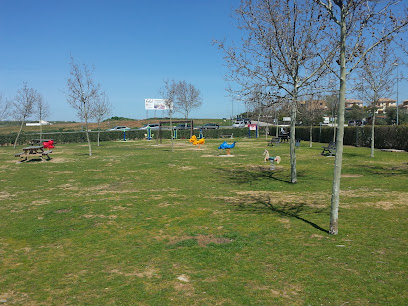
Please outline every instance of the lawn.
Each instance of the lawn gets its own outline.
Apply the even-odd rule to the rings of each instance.
[[[157,146],[154,141],[105,142],[93,147],[93,156],[89,158],[87,144],[57,144],[51,160],[18,163],[14,155],[19,149],[0,147],[0,302],[25,305],[52,304],[69,304],[214,305],[271,305],[338,305],[377,304],[406,305],[408,301],[407,282],[408,256],[408,154],[404,153],[375,151],[375,158],[370,158],[370,148],[344,147],[339,218],[339,236],[328,235],[331,191],[334,158],[321,156],[322,144],[315,143],[311,149],[304,141],[297,150],[298,184],[290,184],[289,144],[268,148],[271,156],[279,155],[283,160],[272,173],[263,161],[262,153],[266,147],[265,139],[237,139],[237,143],[230,158],[217,149],[222,140],[208,140],[199,150],[184,139],[175,141],[173,153],[169,141]]]

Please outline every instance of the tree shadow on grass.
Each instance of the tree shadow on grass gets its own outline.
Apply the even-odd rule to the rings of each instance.
[[[368,172],[371,172],[369,173],[375,175],[388,176],[393,176],[397,175],[408,176],[408,164],[406,163],[402,163],[401,165],[395,166],[385,166],[381,165],[369,166],[366,167]]]
[[[284,171],[283,169],[277,168],[273,171],[264,169],[266,167],[258,167],[258,169],[249,170],[247,169],[233,169],[217,168],[216,171],[223,174],[228,180],[233,182],[237,184],[248,184],[248,182],[265,180],[269,179],[286,183],[291,184],[290,178],[283,173]]]
[[[276,204],[272,203],[272,199],[270,195],[266,196],[251,196],[248,202],[239,203],[236,210],[243,211],[247,211],[255,213],[271,213],[290,218],[294,218],[304,222],[309,225],[319,230],[328,234],[329,231],[321,227],[315,223],[308,220],[301,216],[301,214],[328,214],[328,208],[322,208],[310,207],[307,203],[301,202],[295,204],[289,203],[280,203]]]

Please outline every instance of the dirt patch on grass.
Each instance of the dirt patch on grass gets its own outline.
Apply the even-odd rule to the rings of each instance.
[[[49,199],[38,199],[40,200],[35,200],[31,202],[31,205],[34,206],[39,206],[43,205],[48,204],[51,202]]]
[[[106,219],[116,219],[117,217],[116,215],[112,215],[106,216],[101,214],[99,215],[88,214],[86,215],[81,216],[87,219],[93,219],[97,218]]]
[[[60,157],[52,157],[51,159],[46,162],[57,163],[64,163],[73,162],[74,160],[72,159]]]
[[[189,166],[183,166],[179,168],[182,170],[187,171],[197,169],[195,167]]]
[[[290,228],[290,220],[288,219],[283,219],[281,218],[276,220],[281,223],[282,223],[285,228]]]
[[[58,214],[64,213],[68,213],[72,211],[72,209],[60,209],[54,212]]]
[[[63,184],[56,187],[58,188],[68,190],[79,190],[80,188],[71,184],[67,183],[68,184]]]
[[[15,195],[13,195],[5,191],[0,191],[0,200],[5,200],[9,199]]]
[[[154,267],[147,267],[146,270],[142,271],[124,272],[123,272],[118,269],[113,269],[108,272],[108,273],[113,274],[117,274],[129,277],[131,276],[135,276],[141,278],[154,278],[152,277],[160,278],[159,274],[160,270]]]
[[[361,177],[364,175],[356,174],[342,174],[341,177],[344,178],[356,178]]]
[[[175,237],[170,238],[169,245],[178,245],[182,246],[184,241],[188,241],[195,240],[199,246],[203,247],[207,247],[210,244],[225,244],[230,243],[234,240],[228,238],[216,237],[212,235],[199,235],[197,236],[185,236],[174,238]]]

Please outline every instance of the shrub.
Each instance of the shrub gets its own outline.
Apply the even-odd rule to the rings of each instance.
[[[382,149],[399,149],[408,151],[408,126],[375,126],[375,148]],[[354,126],[352,127],[345,127],[343,143],[346,145],[369,147],[371,146],[371,126],[358,127]],[[333,140],[333,128],[325,126],[326,127],[313,127],[313,140],[324,143],[328,143]],[[308,141],[310,137],[309,134],[309,127],[296,127],[296,138],[300,138],[301,140]]]

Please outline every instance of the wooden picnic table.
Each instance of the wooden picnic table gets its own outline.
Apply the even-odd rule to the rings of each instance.
[[[52,139],[32,139],[30,143],[32,145],[42,145],[43,142],[55,141]]]
[[[41,157],[41,159],[44,159],[45,155],[49,160],[49,156],[48,154],[52,153],[52,150],[44,151],[44,147],[43,145],[40,145],[36,146],[29,146],[22,149],[24,151],[16,154],[15,155],[16,157],[20,157],[20,162],[27,160],[28,160],[28,157]]]

